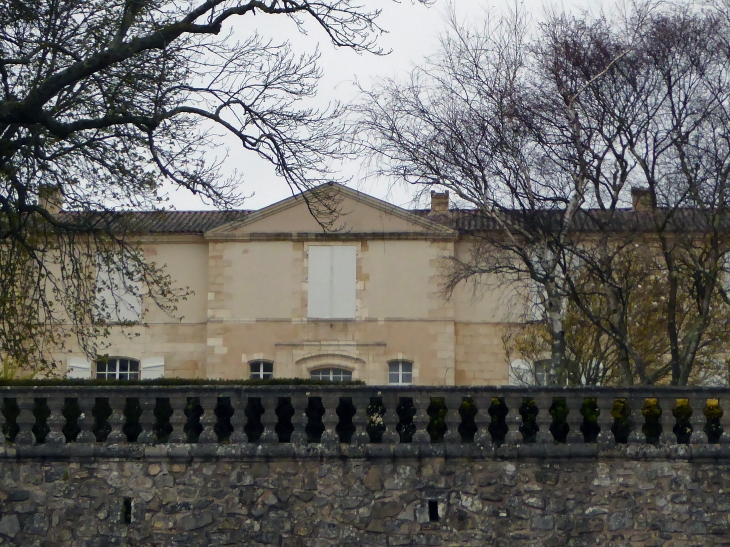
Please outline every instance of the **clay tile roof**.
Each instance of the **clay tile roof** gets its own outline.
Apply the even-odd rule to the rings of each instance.
[[[242,220],[253,211],[247,210],[234,210],[230,211],[154,211],[95,213],[85,213],[87,220],[98,225],[104,224],[118,228],[122,226],[129,232],[148,234],[201,234],[231,222]],[[477,210],[469,209],[453,209],[442,212],[432,212],[427,209],[416,209],[409,212],[464,233],[501,229],[497,223]],[[655,229],[651,211],[615,210],[611,217],[603,219],[604,229],[611,231],[651,232]],[[709,228],[707,219],[696,210],[686,209],[674,212],[668,224],[668,230],[682,230],[703,231]],[[560,211],[542,211],[538,213],[519,211],[507,211],[503,214],[513,215],[515,220],[533,223],[537,220],[543,225],[543,229],[560,227]],[[581,210],[574,220],[572,229],[585,232],[600,231],[601,217],[600,212],[595,210]],[[730,230],[730,218],[725,218],[720,222],[722,230]]]
[[[227,223],[244,219],[252,211],[242,210],[230,211],[156,211],[102,212],[98,211],[82,212],[61,212],[57,218],[62,221],[67,218],[74,223],[91,226],[97,229],[108,229],[125,231],[126,233],[143,234],[203,234],[207,231],[223,225]]]
[[[608,231],[653,232],[655,228],[652,211],[619,209],[614,211],[611,216],[602,218],[600,210],[580,210],[574,219],[572,229],[585,232],[599,231],[603,229]],[[443,213],[435,213],[422,209],[411,211],[414,213],[464,233],[488,230],[499,230],[499,224],[493,219],[473,209],[453,209]],[[673,211],[667,223],[667,230],[705,231],[709,229],[708,218],[696,209],[680,209]],[[503,212],[503,214],[512,215],[516,223],[520,220],[533,223],[537,220],[546,228],[556,228],[560,226],[561,211],[546,211],[534,212],[513,210]],[[719,221],[719,229],[730,230],[730,218],[726,216]]]
[[[145,212],[133,212],[125,214],[125,220],[134,232],[161,234],[168,233],[202,234],[209,230],[216,228],[230,222],[241,220],[252,211],[240,210],[231,211],[167,211]]]

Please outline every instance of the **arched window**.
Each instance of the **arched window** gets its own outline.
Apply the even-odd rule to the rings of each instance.
[[[412,362],[400,360],[388,361],[389,371],[389,384],[394,385],[409,385],[413,383],[413,367]]]
[[[269,361],[259,360],[249,362],[250,370],[250,379],[268,379],[273,378],[273,362]]]
[[[140,364],[139,360],[123,357],[110,357],[96,360],[96,379],[121,380],[139,380]]]
[[[336,382],[351,381],[352,379],[352,372],[349,370],[333,367],[328,368],[322,368],[310,371],[310,378],[313,380],[319,380]]]

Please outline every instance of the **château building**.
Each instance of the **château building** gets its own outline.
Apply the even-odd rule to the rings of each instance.
[[[165,267],[177,286],[190,288],[191,294],[179,304],[175,318],[150,305],[132,305],[123,319],[141,321],[137,327],[113,327],[104,358],[92,363],[80,353],[53,355],[56,360],[66,364],[69,377],[130,378],[172,377],[233,379],[253,377],[290,377],[361,380],[368,384],[472,385],[507,384],[509,375],[501,339],[502,325],[507,319],[509,294],[488,290],[476,296],[469,287],[460,287],[449,299],[442,294],[445,260],[469,244],[469,234],[476,228],[473,214],[449,209],[448,193],[432,193],[430,210],[406,210],[344,186],[330,185],[327,190],[336,201],[339,214],[327,231],[311,213],[306,193],[255,211],[137,212],[134,221],[146,257]]]

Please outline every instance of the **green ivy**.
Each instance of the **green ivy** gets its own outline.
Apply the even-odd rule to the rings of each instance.
[[[447,409],[443,398],[432,398],[427,413],[430,419],[427,429],[432,442],[443,442],[447,427],[445,420]]]
[[[566,399],[563,397],[559,397],[554,399],[549,411],[552,417],[552,423],[549,429],[557,443],[566,443],[569,430],[569,426],[567,422],[567,417],[570,411]]]
[[[616,398],[610,415],[614,418],[614,423],[611,429],[615,436],[616,442],[620,444],[624,444],[628,443],[628,438],[630,434],[632,426],[632,421],[630,417],[630,408],[625,398]]]
[[[720,423],[720,419],[723,415],[723,410],[719,405],[719,401],[716,399],[710,399],[704,411],[704,413],[707,418],[707,424],[704,430],[708,437],[708,441],[711,443],[718,443],[723,432],[722,427]]]
[[[642,428],[642,432],[645,436],[648,444],[658,444],[662,431],[662,426],[660,422],[660,417],[663,411],[659,406],[656,398],[647,398],[641,411],[645,419]]]

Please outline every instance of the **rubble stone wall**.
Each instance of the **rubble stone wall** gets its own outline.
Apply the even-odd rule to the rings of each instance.
[[[264,456],[242,460],[153,458],[134,460],[119,458],[43,461],[8,460],[0,462],[0,544],[30,546],[101,546],[110,545],[187,546],[268,545],[292,547],[367,546],[589,546],[701,546],[730,545],[730,464],[728,460],[646,459],[628,457],[517,459],[419,458],[408,459],[334,458],[268,458]]]

